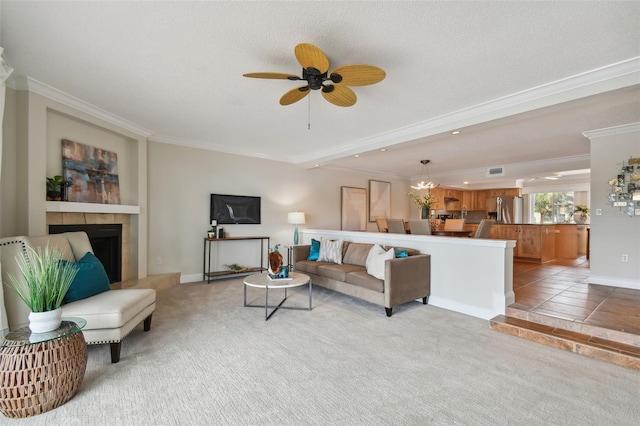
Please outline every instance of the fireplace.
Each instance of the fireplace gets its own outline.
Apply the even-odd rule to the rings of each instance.
[[[76,225],[49,225],[49,234],[55,234],[67,232],[85,231],[88,236],[95,255],[101,262],[104,266],[111,283],[118,282],[122,280],[122,224],[80,224]]]

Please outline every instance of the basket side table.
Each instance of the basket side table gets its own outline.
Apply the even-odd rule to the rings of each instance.
[[[64,319],[58,330],[45,333],[31,333],[26,327],[7,334],[0,346],[0,410],[4,416],[11,418],[23,418],[40,414],[61,406],[74,396],[83,380],[87,362],[87,345],[81,330],[87,323],[83,318]]]

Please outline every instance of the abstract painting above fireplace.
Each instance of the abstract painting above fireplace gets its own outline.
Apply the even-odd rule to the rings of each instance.
[[[71,182],[71,186],[67,190],[67,201],[108,204],[120,204],[120,194],[117,157],[117,153],[64,139],[62,139],[62,150],[63,172],[65,181]]]

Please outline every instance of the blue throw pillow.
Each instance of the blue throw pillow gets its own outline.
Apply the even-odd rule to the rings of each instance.
[[[98,258],[88,251],[78,263],[67,262],[73,264],[77,267],[78,271],[68,291],[63,300],[63,304],[69,303],[87,298],[109,290],[110,290],[110,281],[105,269]]]
[[[317,261],[319,257],[320,247],[320,241],[313,239],[311,240],[310,253],[310,254],[307,260],[312,261]]]
[[[408,257],[408,253],[407,250],[401,249],[396,249],[398,248],[394,249],[395,254],[395,258],[404,258]]]

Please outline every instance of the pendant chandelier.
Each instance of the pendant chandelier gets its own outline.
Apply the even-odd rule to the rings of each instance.
[[[432,182],[426,169],[427,165],[431,161],[427,159],[428,160],[421,160],[420,162],[422,165],[422,169],[420,177],[420,181],[415,185],[411,185],[411,189],[412,188],[416,190],[431,189],[438,187],[439,185]]]

